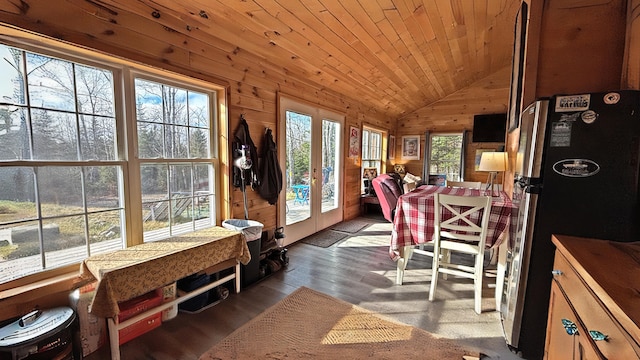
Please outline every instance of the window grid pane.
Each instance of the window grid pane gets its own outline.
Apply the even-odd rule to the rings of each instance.
[[[165,222],[169,231],[162,229],[156,234],[158,238],[216,225],[215,171],[211,161],[215,140],[210,138],[215,99],[213,91],[194,91],[183,87],[145,81],[143,91],[137,92],[138,88],[123,90],[135,92],[135,105],[117,102],[115,88],[122,87],[124,75],[133,69],[125,67],[119,72],[85,59],[79,61],[54,57],[0,44],[0,70],[4,75],[0,82],[0,214],[0,284],[31,274],[80,262],[88,256],[120,249],[126,246],[126,215],[123,200],[128,162],[125,154],[118,152],[128,146],[118,146],[118,134],[136,130],[120,128],[127,124],[116,119],[116,114],[128,113],[123,107],[134,106],[139,119],[136,125],[142,141],[138,140],[138,150],[144,159],[165,159],[166,172],[162,183],[156,183],[154,190],[167,189],[161,201],[175,211]],[[16,160],[28,161],[18,166],[8,162]]]
[[[382,156],[381,145],[382,133],[371,129],[363,129],[362,152],[362,160],[361,175],[364,172],[364,168],[376,168],[379,175],[381,170]],[[362,180],[361,193],[365,193],[367,190],[367,184],[368,180]]]
[[[429,174],[445,174],[450,181],[457,181],[461,180],[460,175],[460,167],[462,152],[462,134],[440,135],[434,134],[431,136],[430,163],[430,170]]]
[[[211,117],[209,104],[211,98],[210,94],[183,89],[167,84],[136,78],[135,83],[138,135],[138,151],[141,159],[155,159],[153,163],[144,161],[140,164],[142,193],[144,242],[159,240],[169,236],[187,232],[215,223],[215,215],[210,200],[213,195],[213,168],[206,159],[211,159],[211,144],[209,126]],[[173,164],[171,160],[192,160]],[[168,160],[163,163],[156,160]]]
[[[1,68],[8,71],[0,82],[0,88],[7,89],[0,103],[0,151],[2,160],[22,160],[31,162],[31,166],[17,166],[0,163],[0,207],[7,210],[0,217],[0,252],[5,260],[0,262],[0,284],[33,273],[79,262],[91,253],[90,243],[95,245],[96,252],[123,248],[124,209],[121,197],[123,165],[113,161],[117,158],[114,90],[115,86],[113,72],[0,44]],[[78,162],[78,165],[59,165],[48,161]],[[112,163],[100,163],[106,160]]]

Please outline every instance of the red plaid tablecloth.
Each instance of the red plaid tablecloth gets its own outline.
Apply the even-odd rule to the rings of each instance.
[[[463,188],[453,188],[427,185],[400,196],[397,203],[391,240],[390,255],[393,260],[397,260],[400,256],[400,251],[402,247],[421,244],[432,241],[434,233],[434,207],[433,194],[438,193],[462,196],[482,196],[486,192],[482,190]],[[498,197],[493,197],[486,244],[490,247],[499,246],[506,236],[512,209],[512,203],[506,193],[501,191]]]

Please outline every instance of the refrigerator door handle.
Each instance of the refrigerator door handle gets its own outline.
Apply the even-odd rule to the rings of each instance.
[[[542,188],[543,188],[542,184],[538,184],[536,185],[532,185],[528,186],[525,192],[532,194],[539,194],[542,192]]]
[[[527,177],[523,177],[518,180],[518,182],[520,187],[523,188],[526,193],[535,194],[540,194],[543,186],[541,178]]]

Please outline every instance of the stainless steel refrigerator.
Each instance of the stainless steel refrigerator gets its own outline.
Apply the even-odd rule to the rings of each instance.
[[[501,314],[505,337],[509,346],[527,359],[541,359],[543,354],[549,297],[555,248],[550,240],[553,233],[625,242],[640,240],[639,168],[640,148],[640,91],[625,90],[612,92],[555,96],[533,103],[522,112],[520,120],[520,142],[516,162],[513,202],[515,206],[510,231],[512,245],[507,257],[507,272],[501,306]]]

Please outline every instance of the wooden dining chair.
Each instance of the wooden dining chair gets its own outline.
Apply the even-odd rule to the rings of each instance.
[[[481,189],[482,183],[478,181],[447,181],[447,186],[450,187],[461,187],[473,189]]]
[[[459,196],[435,193],[434,198],[434,234],[432,276],[429,297],[429,301],[433,301],[438,280],[438,274],[443,273],[473,279],[474,287],[475,312],[481,314],[482,283],[484,272],[484,255],[487,231],[490,217],[491,201],[491,196]],[[469,254],[474,256],[474,266],[470,266],[452,262],[451,252]]]

